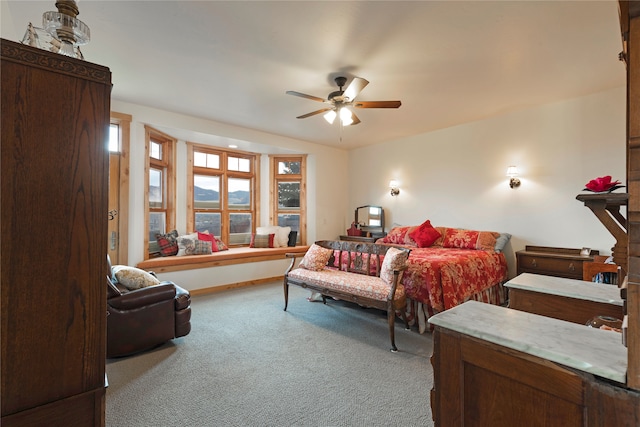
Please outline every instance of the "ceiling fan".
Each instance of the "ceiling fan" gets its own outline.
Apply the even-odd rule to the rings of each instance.
[[[329,123],[333,123],[334,119],[339,115],[343,126],[361,123],[359,119],[348,107],[363,108],[399,108],[401,105],[401,101],[354,101],[358,95],[366,86],[370,82],[361,78],[355,77],[344,91],[343,88],[348,78],[340,76],[335,78],[335,82],[340,89],[329,94],[326,99],[294,91],[286,91],[287,94],[305,98],[315,101],[321,102],[330,105],[326,107],[297,117],[299,120],[319,114],[324,113],[324,117]]]

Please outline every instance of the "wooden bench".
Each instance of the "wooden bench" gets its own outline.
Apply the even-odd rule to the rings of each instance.
[[[296,259],[305,255],[298,253],[287,253],[286,257],[291,258],[291,263],[284,275],[284,286],[285,312],[288,305],[288,285],[296,285],[320,293],[325,305],[327,296],[356,303],[362,306],[371,307],[387,311],[392,352],[397,351],[395,340],[394,327],[396,312],[399,311],[407,329],[409,329],[405,311],[406,305],[406,298],[404,288],[400,281],[401,274],[406,268],[406,262],[401,268],[393,270],[393,278],[390,284],[380,277],[385,255],[392,246],[370,243],[362,243],[346,241],[324,241],[316,241],[315,244],[333,251],[325,267],[318,271],[311,270],[299,267],[294,269]],[[409,255],[410,249],[404,248],[394,248],[396,249]]]

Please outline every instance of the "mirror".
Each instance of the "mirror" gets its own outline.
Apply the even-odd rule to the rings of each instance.
[[[366,205],[357,208],[355,211],[355,222],[362,231],[364,235],[374,237],[382,237],[385,235],[384,226],[385,228],[384,219],[384,211],[381,206]]]

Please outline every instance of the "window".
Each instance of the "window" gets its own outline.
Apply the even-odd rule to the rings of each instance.
[[[120,139],[120,124],[118,120],[114,122],[110,123],[109,136],[109,143],[108,148],[110,153],[119,153],[121,144]]]
[[[164,234],[175,228],[175,172],[174,168],[175,160],[175,150],[176,140],[156,130],[145,126],[146,135],[145,154],[147,161],[145,173],[145,231],[145,244],[148,249],[148,257],[156,254],[160,251],[156,241],[156,234]]]
[[[273,198],[270,211],[270,223],[282,226],[290,226],[292,231],[297,231],[297,244],[305,244],[306,238],[306,156],[271,156],[271,167],[270,165]]]
[[[187,229],[202,232],[208,232],[218,237],[230,246],[248,245],[255,227],[257,215],[256,201],[257,187],[257,160],[259,155],[251,153],[228,151],[208,146],[188,142],[188,177],[187,216]]]

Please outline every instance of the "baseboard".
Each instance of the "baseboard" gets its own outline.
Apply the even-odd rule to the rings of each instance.
[[[283,281],[284,276],[275,276],[275,277],[259,279],[216,286],[198,289],[189,291],[191,296],[205,295],[223,291],[238,288],[260,285],[277,281]]]

